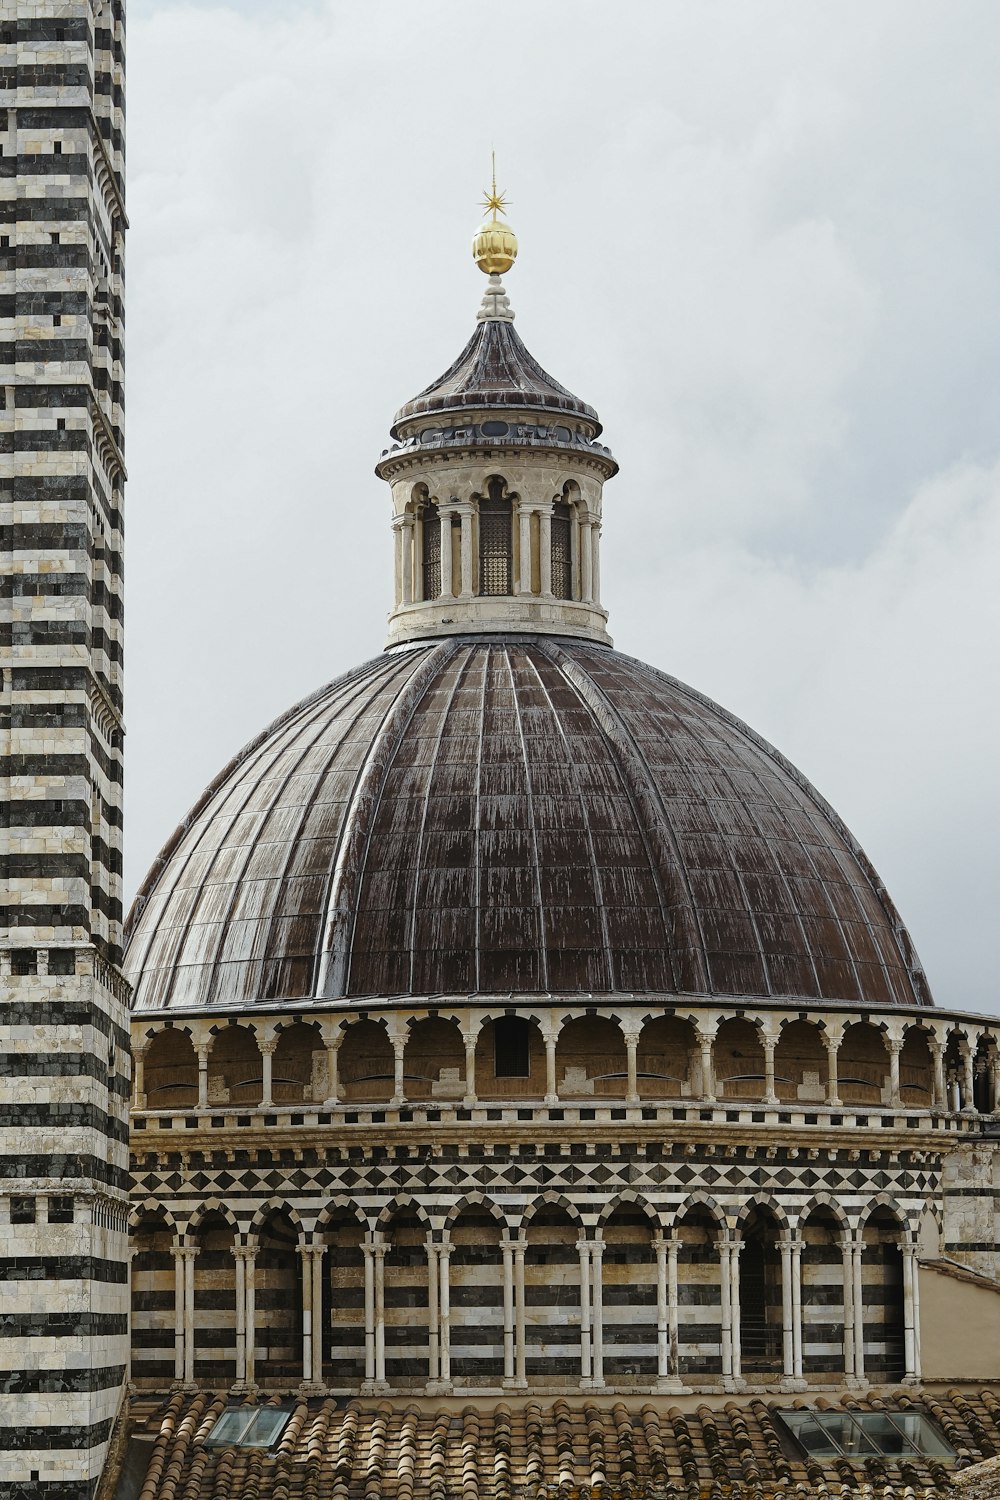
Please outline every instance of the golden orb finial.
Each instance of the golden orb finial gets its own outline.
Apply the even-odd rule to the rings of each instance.
[[[495,168],[495,151],[492,156],[492,187],[485,192],[483,206],[493,214],[477,230],[472,243],[472,252],[478,266],[487,275],[505,273],[512,268],[518,252],[517,239],[512,229],[498,220],[497,213],[506,214],[506,193],[497,191]]]

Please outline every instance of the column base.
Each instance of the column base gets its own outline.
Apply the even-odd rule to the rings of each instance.
[[[326,1391],[326,1385],[322,1382],[303,1380],[297,1388],[298,1392],[304,1396],[323,1395]]]
[[[728,1392],[744,1392],[748,1389],[747,1382],[740,1376],[724,1376],[722,1381],[723,1389]]]
[[[590,1377],[586,1378],[582,1378],[580,1382],[580,1389],[585,1390],[602,1390],[606,1388],[606,1383],[603,1378],[599,1379]]]
[[[516,1377],[504,1377],[501,1383],[504,1389],[515,1390],[524,1390],[528,1389],[528,1383],[527,1379],[519,1379]]]
[[[808,1389],[808,1383],[803,1379],[799,1377],[783,1377],[780,1383],[780,1388],[782,1391],[795,1392],[800,1392]]]
[[[681,1394],[690,1392],[690,1388],[686,1386],[679,1375],[658,1377],[653,1388],[657,1392]]]
[[[245,1380],[238,1380],[231,1385],[229,1389],[231,1394],[245,1394],[257,1392],[258,1388],[254,1382],[249,1382]]]
[[[453,1387],[453,1382],[449,1379],[434,1378],[427,1381],[424,1388],[427,1395],[446,1395],[451,1394]]]
[[[389,1383],[384,1380],[364,1380],[361,1385],[360,1390],[360,1394],[365,1395],[379,1395],[387,1393],[390,1389]]]
[[[845,1378],[845,1387],[851,1390],[860,1391],[867,1390],[869,1383],[866,1378],[854,1375],[850,1375]]]

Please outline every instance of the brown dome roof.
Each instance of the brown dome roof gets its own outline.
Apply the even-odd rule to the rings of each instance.
[[[241,753],[217,779],[164,850],[135,903],[126,960],[139,1010],[400,995],[642,992],[914,1005],[932,1002],[907,934],[868,860],[835,814],[801,775],[747,727],[698,693],[652,668],[600,646],[558,639],[460,637],[411,648],[367,663],[294,708]]]
[[[532,356],[509,321],[487,319],[478,323],[465,348],[446,372],[397,412],[390,433],[398,439],[401,425],[420,415],[436,415],[473,409],[537,409],[586,419],[595,437],[602,431],[596,411],[554,380]]]

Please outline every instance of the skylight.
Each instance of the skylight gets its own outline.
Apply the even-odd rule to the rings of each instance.
[[[917,1411],[861,1412],[838,1410],[796,1410],[781,1410],[778,1414],[792,1435],[808,1454],[815,1457],[844,1457],[853,1461],[862,1461],[870,1457],[900,1458],[923,1457],[954,1458],[954,1451],[927,1416]]]
[[[281,1434],[291,1415],[290,1409],[271,1406],[239,1406],[227,1408],[219,1418],[205,1441],[211,1446],[235,1446],[255,1448],[269,1448]]]

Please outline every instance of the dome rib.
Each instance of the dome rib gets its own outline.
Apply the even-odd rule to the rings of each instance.
[[[292,709],[229,764],[171,840],[132,908],[127,962],[139,1010],[220,1010],[281,1001],[296,1007],[401,995],[638,993],[911,1005],[932,1003],[906,932],[877,875],[844,824],[804,777],[752,730],[702,695],[652,668],[597,645],[564,638],[450,637],[372,661]]]

